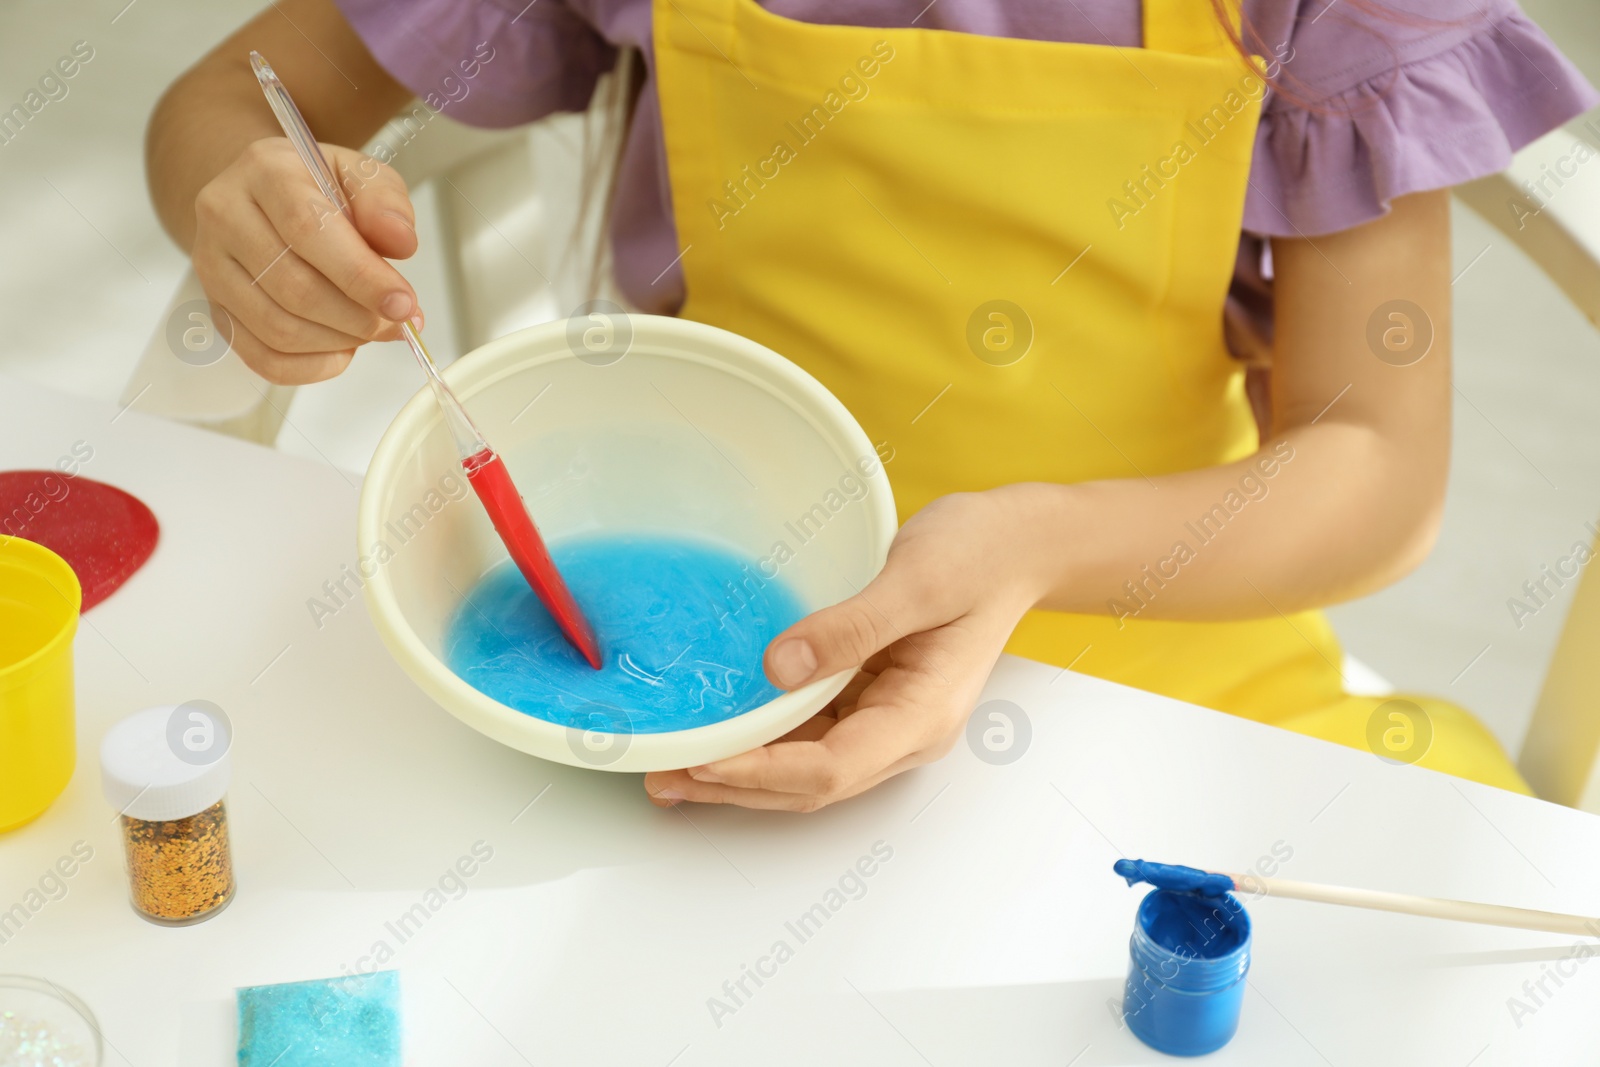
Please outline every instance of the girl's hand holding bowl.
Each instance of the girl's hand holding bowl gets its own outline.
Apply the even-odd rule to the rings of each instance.
[[[1045,580],[1029,572],[1027,553],[1008,550],[1025,524],[1033,486],[1017,485],[985,492],[954,494],[936,500],[906,522],[894,541],[882,572],[855,596],[806,617],[778,636],[767,649],[764,669],[774,684],[788,690],[857,666],[860,671],[825,709],[775,742],[736,756],[686,770],[649,773],[644,782],[653,802],[665,807],[683,800],[807,812],[853,796],[901,772],[941,758],[953,747],[1014,626],[1039,598]]]

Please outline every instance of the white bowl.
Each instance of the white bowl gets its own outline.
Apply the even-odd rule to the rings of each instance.
[[[508,468],[548,543],[597,532],[642,531],[710,539],[756,560],[771,559],[779,542],[794,554],[776,569],[809,611],[838,602],[863,587],[881,568],[897,526],[891,490],[871,442],[841,403],[806,372],[761,345],[717,328],[669,317],[616,315],[607,334],[584,335],[585,320],[558,320],[499,338],[455,362],[443,374]],[[608,736],[557,725],[503,705],[456,676],[443,661],[443,641],[453,613],[480,576],[508,556],[466,481],[435,401],[424,388],[396,416],[376,450],[362,488],[358,520],[358,552],[368,610],[393,657],[426,693],[467,725],[513,748],[556,762],[628,772],[689,767],[751,749],[778,737],[820,710],[846,684],[849,672],[815,682],[728,720],[683,731]],[[601,337],[602,348],[585,350],[584,337]]]

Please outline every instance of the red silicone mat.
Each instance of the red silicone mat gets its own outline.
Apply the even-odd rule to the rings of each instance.
[[[159,524],[147,505],[119,488],[79,476],[74,478],[52,470],[0,471],[0,536],[16,536],[38,543],[59,555],[72,567],[82,587],[82,610],[87,611],[111,594],[147,561],[159,540]]]

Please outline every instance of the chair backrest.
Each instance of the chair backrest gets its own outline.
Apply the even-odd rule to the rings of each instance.
[[[1519,768],[1540,797],[1600,814],[1600,580],[1592,570],[1581,581],[1575,593],[1519,758]]]
[[[448,289],[456,353],[461,355],[514,330],[571,315],[588,300],[603,299],[623,307],[627,303],[604,268],[603,203],[615,146],[606,138],[618,74],[603,77],[588,112],[552,115],[526,128],[519,140],[489,147],[450,167],[437,167],[429,176],[439,231],[436,238]],[[401,166],[402,175],[413,182],[413,174]]]
[[[1577,128],[1589,131],[1592,140],[1561,127],[1517,153],[1508,170],[1458,187],[1454,194],[1523,250],[1592,322],[1600,326],[1600,115],[1599,111]]]
[[[1457,188],[1456,195],[1524,251],[1591,321],[1600,326],[1600,112],[1565,129],[1558,129],[1517,154],[1508,171]],[[1579,582],[1519,756],[1519,768],[1540,797],[1600,814],[1600,578],[1589,572]],[[1600,554],[1600,540],[1592,548]]]

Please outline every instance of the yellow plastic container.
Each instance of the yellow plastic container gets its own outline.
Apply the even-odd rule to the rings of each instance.
[[[72,774],[75,762],[74,684],[72,649],[81,606],[81,587],[71,567],[56,554],[35,543],[17,537],[0,537],[0,833],[21,825],[40,815],[63,791]]]

